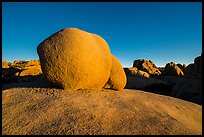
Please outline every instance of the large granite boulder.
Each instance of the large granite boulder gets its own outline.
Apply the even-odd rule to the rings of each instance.
[[[125,86],[127,81],[126,76],[126,75],[121,64],[118,59],[114,56],[112,54],[112,67],[110,76],[108,81],[105,86],[105,88],[109,88],[121,91]]]
[[[99,36],[95,34],[90,33],[74,28],[69,28],[58,31],[46,39],[38,45],[37,50],[40,60],[42,71],[47,80],[52,84],[60,88],[71,90],[84,89],[92,89],[101,90],[107,82],[109,78],[111,72],[112,64],[112,59],[110,50],[108,45],[104,39]]]
[[[152,75],[157,75],[161,74],[160,70],[158,69],[154,62],[150,60],[148,61],[144,59],[137,59],[139,60],[134,60],[133,67],[137,67],[138,69],[146,72]]]

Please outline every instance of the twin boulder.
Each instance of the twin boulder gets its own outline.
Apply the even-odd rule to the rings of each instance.
[[[58,31],[46,39],[38,45],[37,50],[40,60],[42,71],[45,76],[49,82],[56,86],[60,88],[71,90],[86,89],[100,90],[103,88],[111,88],[116,90],[120,90],[124,88],[126,84],[126,76],[120,63],[111,53],[108,45],[104,39],[97,35],[73,28],[69,28]]]

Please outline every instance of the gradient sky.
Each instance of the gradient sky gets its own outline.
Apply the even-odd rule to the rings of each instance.
[[[111,51],[120,61],[124,67],[132,67],[134,59],[145,59],[154,61],[157,66],[165,66],[165,64],[172,61],[176,63],[187,64],[192,63],[195,57],[201,55],[202,49],[202,2],[117,2],[45,2],[2,2],[2,60],[13,62],[15,60],[26,60],[37,59],[39,58],[36,49],[39,43],[55,32],[64,28],[72,27],[84,30],[88,32],[94,33],[99,35],[105,39],[109,45]]]

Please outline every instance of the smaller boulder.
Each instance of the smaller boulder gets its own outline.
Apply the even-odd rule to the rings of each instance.
[[[35,66],[25,67],[23,71],[18,74],[18,76],[34,76],[42,74],[42,71],[40,65]]]
[[[112,55],[112,67],[110,76],[108,81],[105,85],[104,88],[110,88],[115,90],[119,90],[119,91],[123,89],[125,87],[127,80],[126,76],[121,64],[117,58]]]
[[[40,65],[40,61],[38,60],[30,60],[30,61],[26,63],[25,67],[32,66],[39,66]]]

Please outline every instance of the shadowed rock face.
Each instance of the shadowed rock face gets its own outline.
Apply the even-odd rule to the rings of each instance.
[[[125,88],[130,89],[137,89],[151,92],[160,94],[169,95],[170,95],[171,90],[173,86],[173,84],[169,84],[169,83],[162,80],[161,80],[154,78],[150,78],[138,76],[133,76],[135,77],[127,77],[127,83]]]
[[[168,76],[183,76],[184,74],[182,70],[173,62],[169,62],[171,63],[167,63],[164,69],[163,74],[163,75]]]
[[[190,78],[202,79],[202,53],[201,56],[199,56],[194,59],[194,63],[189,64],[185,70],[185,77]]]
[[[146,72],[152,75],[158,75],[162,73],[160,71],[154,63],[155,62],[153,62],[150,60],[148,61],[144,59],[137,59],[139,60],[134,60],[133,67],[137,67],[138,69]]]
[[[202,104],[202,81],[198,79],[192,79],[178,78],[176,82],[175,81],[175,85],[172,90],[172,96],[186,100],[200,104]]]
[[[58,87],[65,89],[75,90],[80,89],[94,89],[101,90],[108,80],[111,72],[112,64],[111,53],[108,45],[104,39],[97,35],[86,32],[78,29],[73,28],[64,29],[59,31],[52,35],[41,43],[39,45],[37,48],[38,56],[39,54],[42,70],[44,75],[50,83]]]
[[[119,90],[121,90],[125,87],[127,80],[126,76],[121,64],[118,59],[114,56],[112,54],[112,67],[110,76],[108,81],[105,86],[105,88],[109,88],[117,90],[121,91]]]

